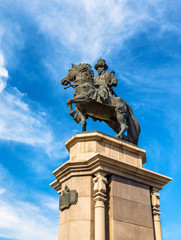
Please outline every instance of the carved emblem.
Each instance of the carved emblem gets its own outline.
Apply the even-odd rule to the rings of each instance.
[[[64,211],[63,210],[70,207],[70,205],[76,204],[78,200],[78,194],[76,190],[71,190],[68,188],[69,187],[65,185],[65,187],[63,191],[62,190],[62,195],[59,199],[59,207],[60,211]]]

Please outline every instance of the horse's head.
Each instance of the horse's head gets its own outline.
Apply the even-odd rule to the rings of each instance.
[[[91,65],[87,64],[80,64],[76,65],[72,64],[72,68],[69,71],[66,77],[61,80],[62,85],[69,85],[67,84],[75,80],[78,74],[83,73],[87,73],[87,76],[91,78],[95,75],[94,74],[92,70]]]
[[[67,84],[73,81],[74,81],[75,75],[76,77],[76,73],[75,66],[77,65],[72,64],[72,68],[69,70],[68,71],[68,75],[67,73],[66,77],[61,80],[61,84],[67,86],[65,85],[69,85]]]

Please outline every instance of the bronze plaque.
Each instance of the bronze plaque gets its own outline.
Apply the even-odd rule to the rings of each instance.
[[[78,194],[76,190],[70,190],[66,185],[65,188],[62,193],[62,195],[59,199],[59,207],[60,211],[64,211],[63,210],[70,207],[70,205],[75,204],[77,203],[78,199]]]

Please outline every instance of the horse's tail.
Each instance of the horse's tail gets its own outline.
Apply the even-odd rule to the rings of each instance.
[[[129,112],[129,115],[127,119],[126,118],[126,122],[128,126],[128,140],[133,143],[137,145],[139,136],[141,130],[139,122],[137,120],[134,115],[131,107],[127,104]]]

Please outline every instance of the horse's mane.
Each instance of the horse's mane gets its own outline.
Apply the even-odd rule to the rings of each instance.
[[[89,73],[93,79],[94,75],[94,73],[92,69],[92,66],[89,64],[83,63],[82,65],[81,63],[77,65],[72,65],[72,67],[69,71],[74,69],[75,70],[79,71],[80,72],[84,72],[89,71]]]

